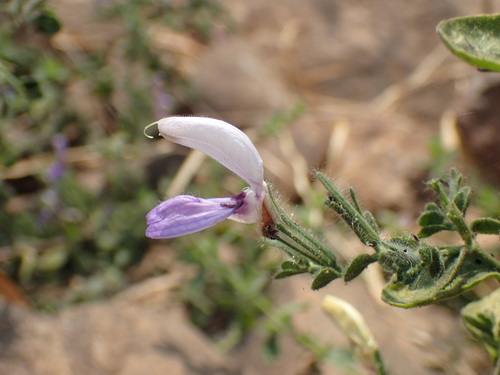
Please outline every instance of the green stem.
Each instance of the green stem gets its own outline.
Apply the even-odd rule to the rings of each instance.
[[[318,171],[316,175],[320,182],[324,185],[330,195],[326,205],[335,210],[352,229],[361,241],[366,245],[373,247],[379,242],[379,235],[373,228],[363,215],[341,192],[331,181],[326,175]]]
[[[375,366],[377,375],[388,375],[388,373],[385,368],[380,352],[377,348],[373,353],[373,359]]]
[[[428,186],[433,189],[436,193],[438,197],[438,198],[442,205],[441,207],[445,207],[449,204],[449,200],[447,194],[443,191],[442,184],[446,185],[446,183],[441,180],[436,179],[428,183]]]
[[[500,355],[496,362],[495,367],[492,373],[494,375],[500,375]]]
[[[447,216],[450,220],[457,228],[458,232],[464,241],[467,247],[472,248],[474,241],[474,235],[470,229],[462,213],[458,208],[454,202],[451,202],[447,207],[447,212],[448,210]]]

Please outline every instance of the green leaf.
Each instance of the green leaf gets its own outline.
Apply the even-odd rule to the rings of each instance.
[[[494,363],[498,361],[500,342],[500,289],[497,289],[489,295],[477,301],[469,303],[468,305],[463,308],[461,313],[465,321],[467,327],[486,347],[492,358]]]
[[[479,218],[472,221],[471,226],[472,231],[476,233],[487,234],[496,234],[496,235],[500,234],[500,220],[495,219],[487,217],[483,218]]]
[[[382,294],[382,298],[385,302],[395,306],[408,308],[436,303],[446,299],[458,296],[484,280],[491,277],[500,280],[499,266],[498,261],[481,251],[474,251],[470,252],[465,249],[457,255],[446,260],[445,270],[437,280],[433,280],[429,285],[429,280],[423,284],[419,284],[419,279],[414,283],[410,285],[405,285],[394,280],[394,278],[385,285]]]
[[[316,290],[320,289],[328,284],[332,281],[342,276],[341,273],[334,269],[329,268],[325,268],[318,273],[313,280],[311,288],[314,290]]]
[[[357,212],[361,214],[363,214],[362,210],[361,209],[360,205],[355,192],[353,188],[350,188],[349,191],[351,200],[355,207]]]
[[[45,11],[42,13],[33,20],[33,26],[39,31],[49,36],[53,35],[59,31],[61,27],[61,25],[55,15],[48,11]]]
[[[375,262],[378,258],[377,254],[372,255],[368,254],[361,254],[353,259],[345,271],[344,279],[347,283],[352,280],[361,274],[370,264]]]
[[[460,190],[454,198],[454,201],[459,210],[465,215],[467,209],[469,205],[471,200],[471,196],[472,192],[470,187],[466,186]]]
[[[490,319],[485,319],[483,314],[478,314],[477,316],[463,315],[464,320],[465,318],[466,326],[472,331],[486,333],[491,330],[492,323]],[[469,305],[474,305],[472,303],[463,308],[462,315]]]
[[[441,225],[445,223],[446,219],[442,213],[440,212],[433,211],[429,211],[424,213],[418,218],[418,224],[423,227],[438,225]]]
[[[450,230],[450,227],[446,225],[430,225],[421,229],[421,230],[418,234],[419,239],[420,238],[426,238],[431,236],[432,235],[441,231]]]
[[[373,229],[375,232],[379,233],[380,231],[380,229],[377,222],[374,217],[372,213],[368,211],[364,211],[363,215],[367,222]]]
[[[301,270],[302,268],[301,266],[294,262],[290,261],[284,261],[281,265],[282,270]]]
[[[452,53],[471,64],[481,69],[496,71],[500,71],[500,15],[486,15],[484,16],[464,17],[456,18],[445,21],[439,23],[436,30],[443,42]]]
[[[264,342],[263,348],[264,355],[268,360],[273,361],[279,356],[280,352],[280,344],[278,334],[274,333],[270,334]]]
[[[441,212],[441,208],[435,203],[431,202],[432,203],[427,203],[425,207],[425,211],[428,211]]]
[[[308,272],[305,270],[284,270],[276,274],[274,278],[277,279],[281,279]]]
[[[440,253],[439,249],[435,248],[436,247],[431,247],[430,250],[431,259],[429,265],[429,272],[432,278],[435,279],[439,278],[443,273],[445,268],[445,265]]]
[[[445,266],[444,262],[439,249],[435,247],[427,245],[423,245],[419,250],[419,253],[426,268],[428,268],[430,277],[435,280],[439,278],[442,274],[444,272]]]
[[[350,190],[351,198],[355,203],[351,203],[327,176],[321,172],[317,172],[316,175],[317,179],[322,183],[328,192],[328,197],[325,203],[328,207],[336,211],[364,244],[374,244],[378,243],[380,239],[379,234],[370,224],[362,213],[353,190]]]

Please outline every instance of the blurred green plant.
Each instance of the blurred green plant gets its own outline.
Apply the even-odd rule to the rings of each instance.
[[[481,209],[485,216],[500,217],[500,194],[498,190],[491,186],[481,186],[476,193],[476,197],[475,201],[477,205]]]
[[[241,341],[263,313],[271,308],[273,304],[265,292],[269,284],[276,261],[268,257],[264,246],[257,246],[254,240],[245,237],[237,231],[229,231],[227,227],[218,227],[218,232],[216,236],[193,235],[188,238],[191,240],[181,239],[182,243],[178,247],[183,249],[179,256],[186,263],[195,265],[197,270],[196,276],[183,287],[181,293],[194,323],[215,339],[224,350],[228,350]],[[240,249],[249,249],[241,252]]]
[[[162,58],[152,45],[149,29],[152,24],[163,25],[193,37],[201,43],[207,43],[219,25],[231,26],[218,1],[193,0],[178,2],[136,1],[97,1],[94,8],[104,19],[121,21],[125,33],[114,43],[119,48],[83,49],[68,56],[64,50],[53,48],[52,38],[60,31],[61,22],[44,1],[26,1],[12,0],[0,5],[0,159],[2,163],[0,185],[0,228],[1,270],[21,284],[35,306],[47,310],[53,310],[76,302],[105,297],[127,286],[127,269],[138,263],[148,248],[148,241],[144,236],[146,213],[159,197],[154,188],[165,184],[146,185],[145,169],[136,161],[144,156],[143,138],[137,136],[145,118],[165,116],[190,102],[193,95],[188,83],[175,66],[175,59]],[[276,344],[269,358],[279,354],[279,336],[293,331],[288,312],[296,311],[297,307],[276,308],[266,291],[277,261],[267,256],[263,245],[257,246],[239,232],[220,227],[217,242],[206,236],[195,242],[179,241],[174,245],[183,248],[179,259],[198,268],[197,276],[185,284],[181,294],[194,323],[213,337],[222,348],[228,349],[241,342],[246,334],[264,317],[264,335]],[[219,254],[220,249],[252,248],[253,251],[239,252],[232,267],[228,267]],[[69,99],[71,89],[82,86],[90,96],[79,98],[80,104]],[[125,70],[135,73],[120,75],[114,65],[117,51]],[[313,339],[297,333],[304,345],[319,352]],[[210,174],[225,179],[225,172],[213,167]],[[27,170],[16,174],[20,165]],[[92,167],[84,166],[89,159]],[[121,102],[114,99],[119,93]],[[91,105],[93,112],[85,111]]]
[[[148,39],[144,32],[148,29],[147,23],[153,20],[159,20],[174,30],[186,32],[205,42],[210,40],[219,20],[228,27],[231,23],[219,1],[205,0],[165,1],[144,0],[110,1],[102,0],[100,4],[100,11],[102,15],[113,18],[118,17],[124,20],[130,37],[127,46],[127,50],[131,56],[139,60],[147,60],[154,55],[148,45]],[[142,51],[138,50],[136,44],[145,47]]]
[[[79,301],[103,297],[123,288],[127,283],[127,269],[139,261],[147,249],[144,216],[159,196],[142,166],[144,141],[140,136],[144,118],[167,115],[193,96],[188,84],[171,59],[161,59],[158,51],[153,48],[148,28],[153,23],[197,37],[201,42],[209,42],[213,27],[225,16],[217,1],[158,2],[154,1],[96,1],[93,8],[103,19],[116,20],[125,30],[114,43],[117,48],[83,48],[74,53],[54,44],[64,22],[51,10],[49,2],[41,0],[8,0],[0,3],[0,228],[1,270],[20,283],[37,306],[50,309]],[[59,152],[55,145],[57,138],[65,144]],[[85,95],[74,96],[75,86]],[[118,54],[121,68],[115,69]]]
[[[278,306],[268,291],[272,277],[276,270],[280,258],[273,255],[265,244],[256,245],[254,240],[234,226],[226,223],[200,233],[176,239],[176,247],[183,249],[179,256],[185,264],[196,266],[195,276],[182,286],[180,293],[192,321],[213,339],[221,350],[228,351],[241,344],[250,332],[256,329],[264,340],[262,350],[264,358],[271,362],[277,359],[281,352],[281,342],[284,337],[291,336],[295,341],[312,355],[312,367],[324,360],[349,373],[355,373],[355,361],[350,350],[321,343],[309,334],[297,330],[292,321],[293,316],[298,312],[303,311],[307,306],[291,302]]]
[[[470,303],[462,309],[462,315],[465,321],[467,327],[482,344],[484,344],[495,364],[495,373],[500,373],[500,361],[499,357],[500,351],[500,289],[497,289],[489,295],[477,301]]]

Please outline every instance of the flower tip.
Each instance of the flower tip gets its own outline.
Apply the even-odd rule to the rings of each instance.
[[[149,134],[148,133],[148,132],[150,128],[155,126],[158,134],[159,134],[158,127],[158,122],[160,121],[156,121],[146,126],[143,132],[145,136],[151,139],[152,139],[155,137]]]

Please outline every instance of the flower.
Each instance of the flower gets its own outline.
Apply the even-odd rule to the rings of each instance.
[[[365,319],[357,309],[346,301],[340,298],[330,295],[326,295],[322,301],[322,308],[344,333],[355,346],[354,351],[355,356],[370,370],[371,374],[375,368],[377,374],[386,374],[381,356],[379,350],[378,345]]]
[[[322,301],[322,308],[330,317],[337,324],[353,343],[366,351],[370,352],[377,349],[377,343],[364,318],[358,310],[352,305],[340,298],[330,295],[326,295]]]
[[[52,145],[54,150],[55,156],[55,161],[49,169],[46,174],[46,178],[49,182],[53,182],[57,181],[61,179],[65,172],[67,161],[68,145],[68,141],[66,137],[61,134],[56,134],[52,139]]]
[[[254,223],[261,220],[263,202],[266,195],[267,188],[263,178],[263,167],[262,160],[255,147],[247,136],[237,128],[230,124],[220,120],[202,117],[167,117],[149,126],[157,125],[160,135],[173,142],[202,152],[213,158],[247,182],[250,186],[246,188],[238,195],[226,198],[213,198],[207,199],[186,195],[176,196],[161,203],[147,214],[146,218],[148,226],[146,236],[157,239],[172,238],[200,231],[216,224],[227,218],[244,223]]]

